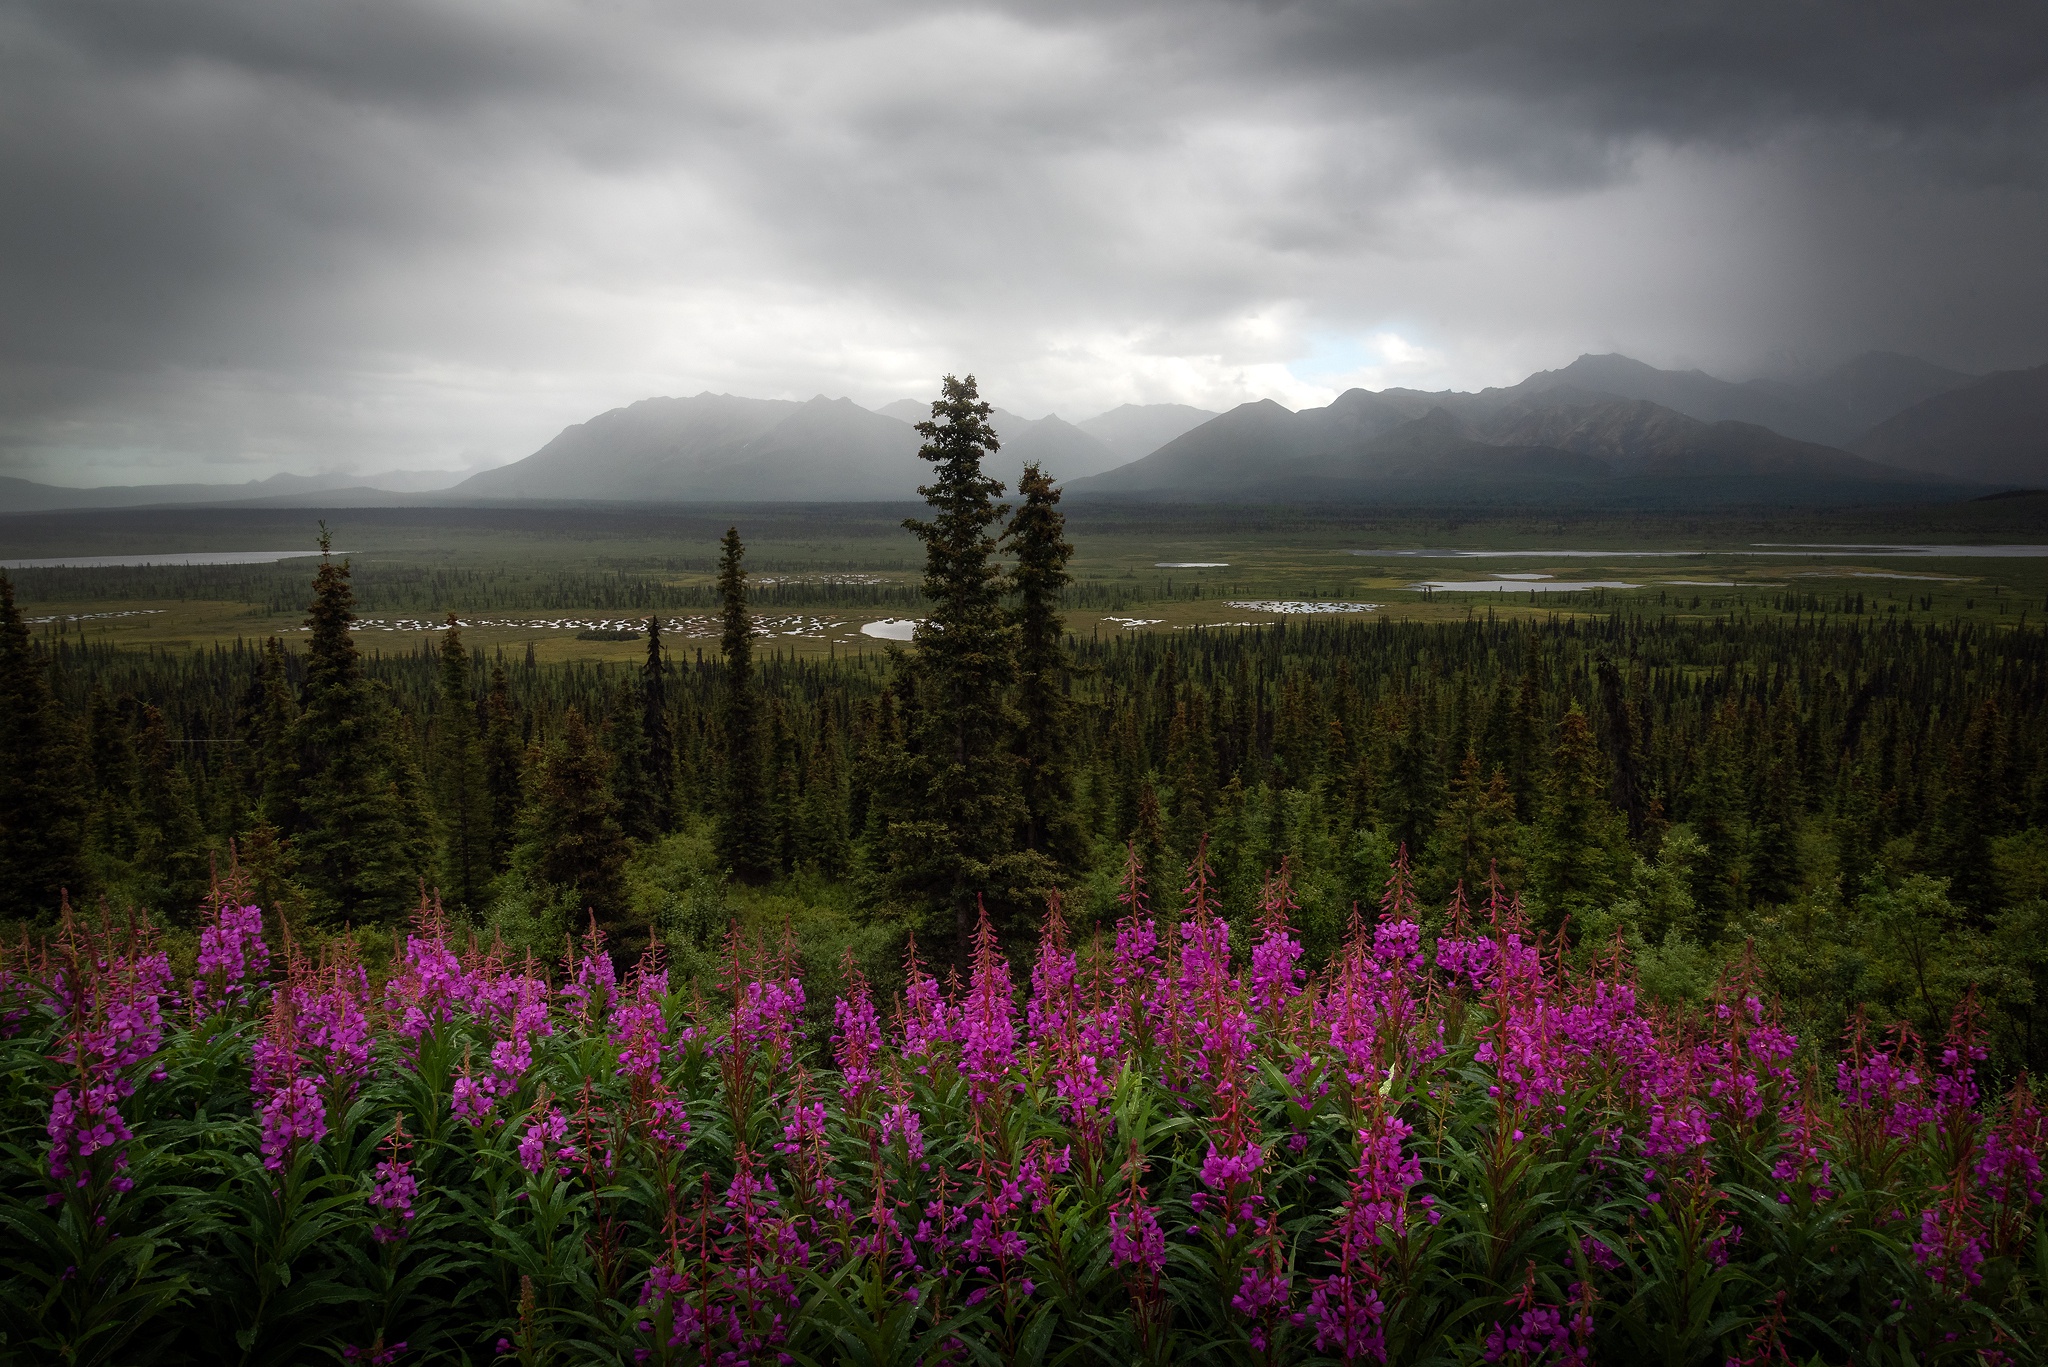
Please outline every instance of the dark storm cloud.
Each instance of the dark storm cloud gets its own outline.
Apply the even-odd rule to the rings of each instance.
[[[1737,366],[1775,348],[1819,355],[1881,344],[1981,367],[2044,359],[2048,5],[1578,3],[902,5],[896,4],[386,3],[50,2],[0,11],[0,446],[0,470],[83,480],[222,470],[449,463],[471,452],[511,458],[598,406],[697,388],[888,399],[957,364],[1000,378],[1009,406],[1082,410],[1130,399],[1309,401],[1347,382],[1485,383],[1598,346]]]

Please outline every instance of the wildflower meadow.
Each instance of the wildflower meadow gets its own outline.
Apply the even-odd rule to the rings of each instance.
[[[673,980],[657,953],[617,964],[594,926],[555,963],[512,958],[424,905],[379,982],[337,936],[306,952],[257,906],[221,905],[202,931],[195,975],[179,980],[147,922],[68,918],[53,938],[8,954],[4,979],[4,1356],[20,1362],[1015,1363],[2027,1363],[2043,1357],[2042,1115],[2025,1080],[1991,1089],[1969,999],[1940,1041],[1853,1025],[1839,1042],[1795,1039],[1738,966],[1700,1013],[1648,1007],[1620,950],[1574,969],[1497,888],[1424,917],[1398,864],[1377,916],[1358,916],[1326,969],[1305,973],[1284,873],[1253,908],[1219,907],[1199,858],[1182,894],[1155,907],[1133,857],[1117,923],[1078,942],[1052,903],[1035,947],[1007,956],[985,917],[965,969],[934,973],[911,951],[901,996],[880,1001],[849,963],[838,984],[806,986],[788,948],[730,936],[717,982]]]

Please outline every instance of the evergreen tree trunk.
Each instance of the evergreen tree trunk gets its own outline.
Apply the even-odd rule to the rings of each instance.
[[[395,922],[415,903],[417,880],[425,871],[420,854],[424,832],[408,824],[401,778],[391,767],[395,752],[384,732],[389,721],[363,676],[350,629],[355,618],[348,561],[333,562],[324,524],[321,535],[322,558],[306,623],[310,629],[302,710],[299,720],[302,771],[309,777],[302,791],[303,828],[295,843],[303,880],[317,912],[333,923]]]
[[[483,742],[484,777],[488,800],[488,845],[491,868],[495,873],[507,869],[524,801],[522,788],[524,745],[517,713],[511,699],[505,667],[495,663],[485,706],[485,730]]]
[[[542,760],[523,822],[523,848],[518,861],[552,887],[575,890],[578,905],[594,913],[600,923],[616,933],[621,927],[626,904],[623,875],[628,846],[617,816],[619,807],[606,754],[577,709],[571,708],[564,716],[560,736]]]
[[[722,800],[716,823],[716,852],[721,863],[742,879],[756,882],[768,876],[774,864],[762,773],[752,662],[752,622],[747,603],[747,573],[743,565],[744,546],[735,527],[730,527],[723,538],[718,585],[721,601],[725,696],[721,720]]]
[[[1017,595],[1018,757],[1021,762],[1021,792],[1026,814],[1021,843],[1024,849],[1044,854],[1064,875],[1078,871],[1085,854],[1085,838],[1075,814],[1072,708],[1066,691],[1071,667],[1059,605],[1060,593],[1071,581],[1066,568],[1074,549],[1065,539],[1059,487],[1035,464],[1026,465],[1018,488],[1023,501],[1003,539],[1017,560],[1011,579]],[[1204,754],[1200,761],[1213,772],[1213,754]]]
[[[476,723],[470,654],[463,648],[454,613],[449,613],[441,649],[441,675],[432,749],[431,788],[440,841],[438,868],[440,892],[446,902],[470,912],[481,912],[493,868],[490,833],[491,796]]]
[[[902,865],[912,886],[950,911],[961,963],[970,951],[977,895],[983,895],[1005,932],[1013,933],[1053,879],[1052,863],[1041,853],[1018,850],[1017,840],[1029,817],[1020,789],[1015,743],[1019,720],[1007,696],[1016,674],[1017,625],[1004,610],[1005,577],[993,558],[998,545],[989,532],[1008,510],[994,501],[1004,486],[982,472],[982,460],[1000,447],[986,420],[992,412],[972,378],[945,377],[930,419],[916,426],[925,441],[919,455],[936,466],[933,482],[918,490],[935,512],[929,520],[909,519],[905,524],[926,546],[926,566],[922,589],[931,611],[916,632],[915,668],[926,698],[919,751],[928,779],[928,797],[919,821],[903,824],[898,836],[923,848]]]
[[[642,782],[649,801],[649,818],[654,834],[665,834],[676,829],[676,766],[675,741],[666,696],[666,672],[660,635],[661,621],[657,614],[647,618],[648,651],[641,673],[641,696],[644,774]]]

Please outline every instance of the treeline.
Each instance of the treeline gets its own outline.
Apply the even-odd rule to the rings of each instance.
[[[975,399],[964,383],[930,434],[932,517],[912,527],[927,544],[926,631],[888,661],[754,660],[743,543],[731,532],[721,562],[722,652],[708,660],[668,654],[657,631],[640,668],[552,667],[471,654],[452,629],[434,650],[365,658],[350,633],[350,567],[330,560],[317,571],[303,649],[268,641],[176,655],[36,642],[8,596],[0,656],[4,913],[47,923],[60,895],[142,905],[174,923],[196,915],[228,850],[264,900],[316,926],[398,924],[426,883],[454,909],[512,939],[550,945],[588,909],[628,943],[647,932],[627,893],[627,869],[681,831],[708,848],[712,875],[852,888],[865,914],[914,927],[944,952],[982,899],[1008,932],[1022,929],[1056,887],[1082,922],[1114,914],[1116,883],[1134,855],[1163,903],[1199,859],[1231,915],[1248,920],[1270,874],[1285,867],[1311,962],[1338,944],[1354,904],[1372,905],[1404,850],[1419,894],[1436,908],[1497,878],[1540,926],[1583,955],[1621,938],[1654,992],[1699,998],[1730,959],[1751,952],[1810,1034],[1823,1039],[1855,1003],[1934,1030],[1967,990],[1984,1001],[2005,1058],[2041,1065],[2048,1035],[2048,643],[2042,633],[1867,616],[1691,622],[1625,615],[1433,624],[1372,621],[1074,640],[1058,618],[1067,555],[1055,487],[1027,479],[1020,508],[1006,517],[980,467]]]

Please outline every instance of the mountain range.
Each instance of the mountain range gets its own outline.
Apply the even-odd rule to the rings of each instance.
[[[1658,503],[1688,500],[1742,502],[1922,499],[2048,481],[2048,367],[1975,378],[1902,356],[1875,352],[1800,382],[1727,383],[1699,371],[1662,371],[1620,355],[1589,356],[1510,386],[1471,393],[1353,389],[1324,408],[1293,412],[1269,401],[1242,405],[1136,461],[1068,486],[1075,496],[1195,501],[1345,499],[1539,502],[1558,499]]]
[[[1129,405],[1077,422],[996,411],[992,423],[1003,445],[993,471],[1010,484],[1026,462],[1038,462],[1080,498],[1199,500],[1708,501],[1768,502],[1920,499],[2048,483],[2048,367],[1976,377],[1897,354],[1872,353],[1803,379],[1729,383],[1698,370],[1664,371],[1621,355],[1590,355],[1512,385],[1475,392],[1350,389],[1327,406],[1293,411],[1266,399],[1219,414],[1181,404]],[[369,476],[279,476],[238,485],[169,485],[71,489],[0,477],[0,512],[208,503],[332,506],[525,500],[634,502],[909,501],[928,474],[912,424],[930,414],[929,403],[906,399],[869,410],[844,399],[768,400],[713,393],[646,399],[569,426],[528,458],[466,477],[395,471]]]

